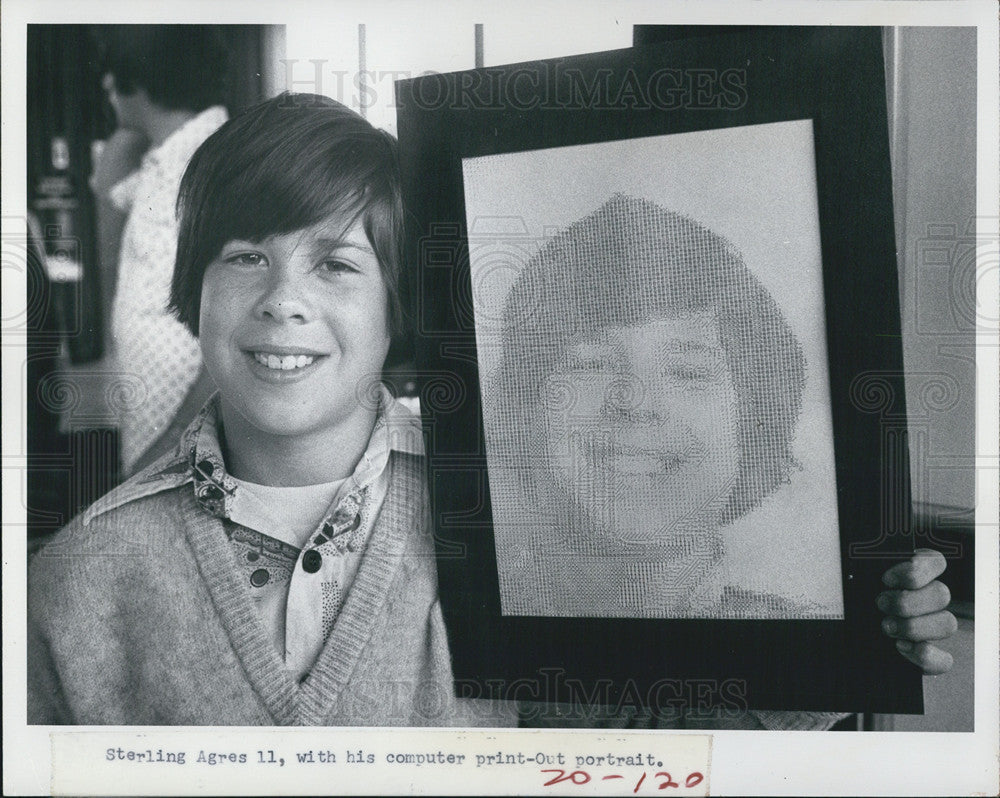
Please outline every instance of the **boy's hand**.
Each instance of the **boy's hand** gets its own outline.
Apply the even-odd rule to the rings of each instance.
[[[950,637],[957,629],[957,620],[946,608],[950,601],[950,593],[946,585],[936,579],[946,568],[945,557],[939,552],[927,549],[917,549],[911,558],[888,569],[883,575],[882,581],[889,589],[878,596],[877,605],[886,616],[881,623],[885,634],[896,639],[896,646],[902,655],[922,669],[929,676],[949,671],[953,663],[952,655],[929,642]]]

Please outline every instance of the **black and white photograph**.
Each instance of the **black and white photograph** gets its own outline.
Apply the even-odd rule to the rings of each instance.
[[[794,0],[487,5],[287,2],[140,4],[13,0],[3,14],[3,744],[5,794],[654,794],[988,794],[997,782],[998,324],[998,33],[994,4],[981,0],[843,3]]]

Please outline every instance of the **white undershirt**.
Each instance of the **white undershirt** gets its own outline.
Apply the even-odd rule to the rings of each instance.
[[[302,548],[328,511],[338,491],[347,479],[314,485],[291,487],[274,487],[244,481],[233,477],[239,488],[235,495],[230,514],[230,520],[283,541],[297,548]]]

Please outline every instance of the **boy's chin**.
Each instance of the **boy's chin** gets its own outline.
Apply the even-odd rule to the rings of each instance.
[[[347,421],[346,414],[343,419],[333,413],[327,414],[321,413],[318,408],[291,405],[286,402],[275,401],[232,404],[223,403],[223,420],[228,435],[235,431],[246,437],[259,436],[275,439],[287,439],[310,438],[327,431],[332,434]]]
[[[644,556],[682,558],[695,554],[711,553],[722,546],[721,521],[718,512],[708,516],[693,514],[686,517],[660,513],[653,507],[639,508],[634,512],[616,514],[611,516],[593,515],[592,509],[575,506],[568,515],[569,533],[567,537],[572,547],[622,553],[628,556]]]

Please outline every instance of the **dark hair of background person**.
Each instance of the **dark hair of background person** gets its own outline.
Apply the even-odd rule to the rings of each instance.
[[[126,25],[104,26],[94,30],[101,56],[102,72],[113,74],[117,91],[128,96],[142,88],[153,103],[166,109],[199,112],[213,105],[226,104],[228,87],[229,49],[217,25],[176,25]]]
[[[380,264],[389,294],[389,318],[393,344],[387,363],[392,365],[407,354],[407,324],[403,298],[405,286],[401,248],[403,217],[396,139],[371,125],[358,114],[333,100],[319,95],[285,93],[249,109],[229,121],[204,142],[192,158],[182,181],[178,203],[180,222],[177,256],[169,304],[182,322],[197,336],[202,283],[205,270],[229,240],[257,241],[309,227],[335,215],[344,220],[345,230],[359,218]]]
[[[556,372],[564,352],[574,341],[585,340],[610,327],[637,325],[661,317],[706,310],[716,313],[720,339],[736,389],[740,451],[739,472],[722,521],[730,522],[745,514],[788,479],[796,464],[791,449],[805,382],[805,361],[801,347],[776,302],[745,264],[738,250],[721,236],[678,213],[668,211],[647,200],[616,194],[599,208],[547,242],[521,271],[505,302],[503,314],[503,358],[489,388],[500,414],[490,425],[495,446],[489,454],[517,471],[529,496],[537,492],[531,465],[545,458],[545,415],[562,410],[571,397],[560,395],[559,386],[546,386],[546,380]]]

